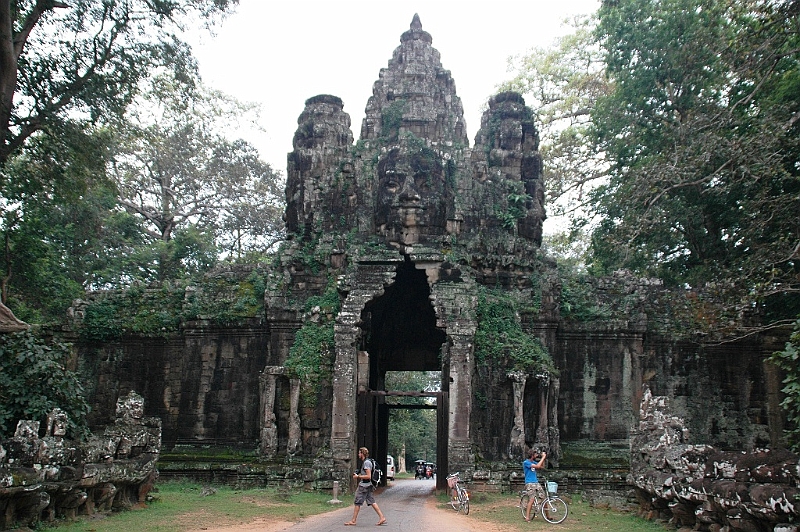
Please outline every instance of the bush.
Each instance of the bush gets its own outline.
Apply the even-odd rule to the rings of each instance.
[[[69,415],[68,434],[71,438],[81,439],[89,434],[85,420],[89,407],[83,396],[84,390],[76,374],[65,367],[70,353],[70,346],[62,343],[48,343],[30,331],[11,334],[0,335],[0,436],[9,437],[13,435],[18,421],[26,419],[44,422],[48,414],[57,406]]]
[[[788,438],[789,448],[796,452],[800,451],[800,329],[800,320],[796,320],[794,327],[794,331],[786,345],[783,351],[774,352],[771,358],[772,362],[785,371],[786,375],[783,381],[784,386],[782,391],[786,396],[781,404],[787,416],[788,425],[785,431]]]

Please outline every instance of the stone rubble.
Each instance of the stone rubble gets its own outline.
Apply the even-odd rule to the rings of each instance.
[[[161,419],[143,416],[144,399],[133,391],[118,400],[115,424],[107,427],[101,435],[94,435],[86,442],[78,442],[66,439],[66,413],[55,408],[48,417],[45,435],[39,437],[40,421],[20,420],[13,438],[0,441],[0,531],[18,525],[34,526],[41,521],[51,522],[58,518],[73,519],[79,514],[89,515],[143,504],[158,475],[156,467],[161,445]]]
[[[666,396],[653,396],[649,388],[645,387],[640,409],[640,421],[631,438],[631,470],[628,480],[635,488],[641,516],[651,519],[668,519],[679,526],[710,532],[742,532],[797,531],[800,518],[800,468],[797,455],[784,450],[756,449],[749,451],[721,451],[710,445],[692,444],[683,420],[671,414]]]

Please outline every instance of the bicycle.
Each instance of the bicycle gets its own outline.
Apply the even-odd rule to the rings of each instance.
[[[449,486],[451,490],[450,499],[450,504],[455,511],[462,512],[467,516],[469,513],[469,493],[460,482],[459,471],[446,477]],[[456,497],[453,497],[452,490],[456,491]]]
[[[569,511],[567,503],[554,494],[544,489],[545,497],[540,501],[536,492],[529,493],[526,489],[519,492],[520,497],[519,504],[523,518],[525,519],[529,501],[531,496],[533,496],[533,505],[531,508],[531,519],[540,513],[547,523],[558,524],[564,521],[567,517]]]

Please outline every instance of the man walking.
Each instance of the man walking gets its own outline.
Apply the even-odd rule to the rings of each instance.
[[[355,494],[353,515],[350,521],[343,523],[348,526],[355,526],[361,506],[365,502],[375,510],[379,518],[378,526],[386,524],[386,520],[374,498],[374,488],[371,481],[372,477],[372,472],[375,467],[374,460],[368,458],[370,453],[367,448],[361,447],[358,451],[358,457],[362,463],[360,471],[354,473],[354,477],[359,481],[357,490]]]

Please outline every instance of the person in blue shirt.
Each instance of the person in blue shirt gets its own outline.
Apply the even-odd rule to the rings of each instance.
[[[540,453],[532,448],[529,452],[529,458],[523,462],[523,466],[525,477],[525,487],[529,495],[530,495],[526,512],[526,521],[530,521],[531,517],[531,510],[534,500],[534,496],[541,500],[546,496],[538,478],[537,469],[544,468],[544,461],[546,457],[546,453]]]

